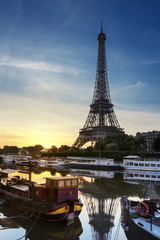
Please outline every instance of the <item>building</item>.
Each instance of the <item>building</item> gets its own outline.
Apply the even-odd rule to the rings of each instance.
[[[160,133],[160,131],[154,131],[154,129],[151,133],[151,131],[148,132],[136,133],[136,138],[140,138],[143,137],[145,139],[146,143],[146,152],[151,153],[155,152],[154,151],[153,145],[155,140]]]

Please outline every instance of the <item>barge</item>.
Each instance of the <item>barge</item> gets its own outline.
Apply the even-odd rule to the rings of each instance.
[[[160,171],[160,159],[158,158],[142,158],[138,156],[134,155],[128,155],[130,156],[125,156],[123,159],[123,167],[127,170],[135,170],[152,171]]]
[[[30,180],[22,179],[17,175],[17,170],[15,170],[15,176],[14,174],[14,170],[6,169],[8,170],[1,171],[0,192],[0,198],[5,200],[9,204],[13,206],[28,212],[33,213],[33,215],[38,216],[42,220],[52,222],[66,221],[68,224],[73,223],[75,218],[79,215],[81,211],[83,206],[82,202],[78,198],[78,178],[74,177],[52,177],[46,178],[46,184],[38,184]],[[6,176],[6,172],[11,173],[11,177]]]
[[[93,157],[78,157],[68,156],[67,158],[69,161],[69,167],[74,168],[90,169],[103,170],[121,170],[123,169],[121,165],[122,164],[116,164],[114,163],[114,159],[110,158],[112,159],[107,158],[103,158],[97,157],[99,158]]]

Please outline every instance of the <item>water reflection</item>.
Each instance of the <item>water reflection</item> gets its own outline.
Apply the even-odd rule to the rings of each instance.
[[[1,231],[3,227],[3,229],[10,228],[22,228],[26,231],[25,232],[20,238],[24,235],[25,239],[34,240],[38,240],[36,239],[42,240],[46,240],[50,239],[55,240],[78,240],[82,232],[82,226],[80,221],[78,217],[75,221],[74,224],[68,227],[65,224],[61,223],[49,223],[41,221],[38,220],[34,226],[35,219],[31,218],[28,218],[28,216],[22,214],[22,212],[18,211],[18,210],[8,206],[5,206],[0,208],[0,212],[1,220],[0,218]],[[14,235],[12,239],[13,239],[15,240],[15,239]]]
[[[155,177],[149,181],[142,179],[142,172],[138,173],[134,172],[130,173],[122,172],[113,172],[78,169],[58,169],[34,168],[32,171],[32,180],[42,184],[46,177],[53,176],[60,176],[73,175],[79,177],[79,195],[84,205],[83,209],[78,219],[73,225],[68,228],[64,225],[60,224],[51,224],[38,221],[30,232],[26,239],[35,240],[33,239],[54,240],[62,239],[83,240],[127,240],[123,230],[120,225],[120,201],[121,196],[125,196],[139,199],[154,198],[160,195],[160,188],[159,181],[156,181]],[[33,223],[33,219],[25,220],[27,219],[13,219],[23,231],[19,232],[19,237],[23,236],[31,227]],[[6,239],[13,240],[18,239],[14,235],[12,239],[12,235],[6,229],[3,234],[11,236],[3,238],[0,230],[0,239]],[[7,215],[14,216],[15,214],[7,207],[2,207],[0,211]],[[22,166],[17,169],[26,170]],[[17,232],[19,231],[17,227]]]

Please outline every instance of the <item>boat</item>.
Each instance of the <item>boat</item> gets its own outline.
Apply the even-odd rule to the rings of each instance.
[[[153,183],[160,184],[160,173],[157,171],[147,171],[137,170],[139,171],[133,170],[125,170],[127,171],[123,171],[123,178],[125,182],[128,181],[126,182],[130,181],[142,183],[146,182],[149,183]]]
[[[75,176],[80,176],[80,177],[82,176],[94,178],[101,178],[114,179],[114,172],[112,171],[108,171],[96,170],[84,169],[80,169],[70,168],[69,170],[69,174],[74,176],[77,175]]]
[[[30,156],[22,156],[18,157],[15,161],[15,164],[18,165],[30,165],[28,164],[33,165],[34,165],[38,163],[38,160],[33,158]]]
[[[68,225],[74,222],[74,219],[77,218],[81,211],[83,206],[82,202],[78,198],[78,177],[50,177],[46,178],[45,184],[38,184],[35,182],[31,181],[31,175],[28,176],[29,180],[26,178],[20,178],[20,171],[11,169],[1,170],[0,187],[0,198],[4,200],[11,205],[20,209],[33,213],[33,215],[38,216],[39,219],[50,222],[54,222],[65,221]],[[22,176],[26,173],[22,172]]]
[[[2,159],[3,163],[7,164],[11,164],[9,163],[13,164],[17,158],[17,155],[9,155],[5,154],[7,155],[0,155],[1,158],[2,156]]]
[[[50,167],[66,166],[68,166],[68,162],[69,161],[60,159],[57,159],[53,160],[48,160],[47,162],[47,166]]]
[[[130,156],[125,156],[123,159],[123,167],[128,170],[135,170],[152,171],[160,171],[160,159],[158,158],[142,158],[136,155],[128,155]]]
[[[41,167],[46,167],[47,165],[47,161],[45,159],[41,159],[37,161],[39,162],[37,164]]]
[[[115,164],[114,162],[114,159],[110,158],[112,159],[107,158],[103,158],[97,157],[99,158],[93,157],[78,157],[68,156],[67,158],[69,161],[69,167],[74,168],[85,168],[89,169],[106,170],[121,170],[122,168],[123,167],[119,164]]]
[[[160,200],[159,198],[143,200],[144,201],[136,201],[130,200],[126,197],[125,196],[121,198],[121,224],[124,230],[126,236],[128,240],[143,240],[141,239],[150,240],[160,240]]]
[[[17,230],[21,228],[23,228],[25,233],[25,237],[26,239],[35,240],[49,240],[54,239],[59,240],[72,239],[76,239],[78,240],[83,231],[81,222],[79,218],[79,217],[75,219],[74,223],[68,226],[60,222],[61,223],[56,223],[40,221],[35,222],[36,219],[31,218],[30,215],[26,214],[22,214],[20,210],[7,205],[4,205],[6,206],[0,208],[0,226],[1,224],[0,230],[8,231],[8,228],[17,228]],[[20,231],[19,232],[20,237],[22,233],[21,231]],[[3,236],[5,236],[4,233]]]

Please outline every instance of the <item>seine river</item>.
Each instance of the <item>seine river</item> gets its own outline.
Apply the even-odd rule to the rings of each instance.
[[[34,224],[34,219],[28,219],[21,217],[15,219],[14,216],[22,215],[17,210],[7,206],[0,207],[0,218],[4,218],[4,216],[10,216],[10,225],[6,228],[0,227],[0,240],[18,240],[22,239],[29,240],[125,240],[127,239],[121,226],[120,217],[121,217],[120,200],[121,196],[126,196],[135,199],[141,200],[145,198],[154,198],[160,195],[160,184],[155,183],[154,181],[148,182],[135,180],[135,178],[129,177],[127,173],[121,172],[94,171],[90,170],[81,170],[67,169],[69,170],[41,169],[36,168],[32,173],[32,180],[41,183],[45,181],[45,177],[54,176],[60,176],[73,175],[79,177],[79,197],[84,204],[83,209],[78,218],[73,225],[67,227],[63,224],[51,223],[46,223],[39,220]],[[28,233],[27,237],[24,236]]]

